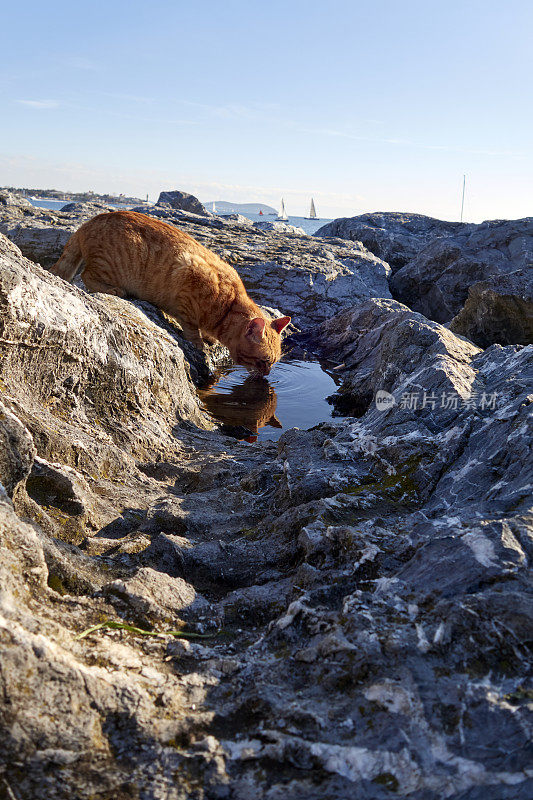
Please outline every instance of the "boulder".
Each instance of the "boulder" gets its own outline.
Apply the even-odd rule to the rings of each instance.
[[[65,245],[72,234],[81,223],[73,224],[64,224],[51,226],[49,219],[37,219],[28,217],[23,220],[17,220],[13,222],[0,222],[0,232],[6,236],[18,246],[26,258],[45,267],[52,267],[61,254]]]
[[[307,236],[307,235],[303,228],[294,226],[284,222],[283,221],[272,221],[262,221],[254,222],[253,226],[261,230],[278,232],[287,233],[300,236]]]
[[[383,477],[383,487],[393,496],[399,492],[425,502],[426,513],[445,515],[452,512],[469,517],[474,506],[480,515],[528,510],[533,463],[528,432],[533,410],[529,393],[533,384],[533,347],[503,347],[495,345],[483,351],[439,325],[395,302],[370,300],[353,311],[344,313],[321,326],[315,335],[324,355],[334,354],[344,361],[336,373],[343,379],[340,391],[330,399],[343,411],[352,409],[362,417],[352,430],[353,442],[377,466]],[[379,484],[364,486],[363,480],[360,491],[375,493]]]
[[[204,207],[196,197],[189,193],[177,190],[165,191],[161,192],[156,205],[175,209],[179,209],[203,216],[209,216],[209,212]]]
[[[449,325],[451,331],[467,337],[483,348],[495,343],[506,344],[533,344],[533,269],[517,270],[511,273],[498,275],[470,286],[465,304]]]
[[[235,222],[239,223],[248,227],[252,227],[253,223],[249,218],[235,212],[230,213],[218,214],[216,215],[227,221]]]
[[[531,274],[533,262],[533,220],[491,221],[477,225],[442,221],[416,214],[384,213],[335,220],[317,231],[316,237],[338,237],[361,241],[372,252],[391,265],[393,274],[389,283],[393,296],[413,309],[438,322],[447,323],[460,314],[453,324],[453,329],[485,347],[493,343],[510,344],[528,344],[531,340],[531,317],[532,305]]]
[[[13,193],[4,189],[0,189],[0,206],[7,206],[19,208],[33,208],[32,203],[26,198],[21,195]]]
[[[338,408],[360,416],[372,406],[378,389],[390,393],[405,381],[410,381],[414,372],[424,376],[424,381],[417,379],[417,386],[423,387],[428,396],[437,393],[440,399],[442,392],[458,391],[460,398],[467,397],[472,376],[470,361],[480,349],[469,342],[459,339],[442,326],[429,320],[395,300],[370,300],[340,314],[322,324],[313,334],[311,342],[322,355],[336,363],[336,373],[342,380],[341,389],[331,398]],[[418,412],[424,417],[432,409],[428,404]],[[424,372],[424,362],[430,365],[431,375]],[[446,419],[448,415],[441,411],[438,419]]]
[[[89,216],[94,216],[94,211],[88,215],[64,215],[60,212],[35,207],[30,204],[26,207],[9,205],[4,206],[0,205],[0,232],[16,244],[27,258],[46,267],[52,266],[57,260],[70,236]]]
[[[88,202],[80,202],[76,201],[65,204],[61,209],[62,213],[84,214],[94,216],[105,211],[110,211],[117,210],[108,204],[96,201]]]
[[[472,226],[456,222],[449,222],[417,214],[398,212],[381,212],[365,214],[349,218],[339,218],[321,227],[315,232],[314,237],[335,237],[362,242],[369,251],[388,263],[395,272],[409,262],[425,247],[432,241],[443,236],[453,235]]]
[[[509,289],[513,281],[513,276],[520,271],[531,272],[533,261],[533,218],[526,218],[521,220],[485,222],[479,225],[467,226],[451,235],[436,238],[415,256],[411,261],[396,272],[391,280],[391,291],[395,297],[415,310],[439,322],[448,322],[457,315],[467,300],[469,287],[480,282],[508,276],[506,282]],[[520,294],[521,286],[519,282],[515,293]]]
[[[74,466],[91,464],[95,451],[117,448],[132,453],[152,453],[172,447],[174,427],[186,421],[205,427],[212,427],[200,408],[181,348],[170,332],[151,320],[134,304],[106,295],[90,295],[43,270],[23,257],[12,243],[0,235],[0,315],[3,333],[0,343],[1,363],[0,372],[6,392],[20,402],[25,413],[21,417],[27,425],[29,417],[36,416],[29,428],[39,437],[40,455],[48,460],[55,460],[48,447],[60,447],[62,460]],[[68,425],[74,418],[86,432],[83,436],[72,437]],[[33,381],[31,394],[26,389],[30,373]],[[117,458],[127,470],[123,456]],[[159,415],[164,409],[165,423]]]

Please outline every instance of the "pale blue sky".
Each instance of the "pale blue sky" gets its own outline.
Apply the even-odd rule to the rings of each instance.
[[[462,175],[467,172],[466,220],[532,215],[532,56],[533,4],[532,0],[392,1],[329,0],[321,4],[308,0],[204,0],[196,3],[179,0],[92,0],[88,3],[27,1],[2,10],[0,185],[37,186],[156,196],[161,189],[181,188],[205,200],[261,201],[277,206],[283,195],[289,215],[306,213],[312,194],[321,217],[349,215],[378,210],[414,211],[449,219],[459,218]]]

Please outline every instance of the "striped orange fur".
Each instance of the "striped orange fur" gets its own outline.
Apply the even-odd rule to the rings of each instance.
[[[98,215],[81,226],[69,239],[60,258],[50,271],[69,281],[80,271],[87,290],[112,294],[122,297],[130,296],[149,301],[177,319],[187,338],[200,348],[217,340],[228,347],[232,359],[252,372],[266,375],[281,356],[281,332],[291,320],[286,316],[270,321],[248,295],[241,279],[235,269],[184,232],[157,219],[132,211],[117,211]]]

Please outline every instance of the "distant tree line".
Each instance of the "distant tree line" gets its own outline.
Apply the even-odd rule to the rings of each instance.
[[[18,187],[2,187],[8,191],[25,196],[34,196],[45,197],[53,199],[75,201],[83,202],[98,201],[105,203],[115,203],[135,204],[139,205],[146,201],[139,198],[126,196],[123,194],[116,195],[106,194],[97,194],[91,191],[83,192],[64,192],[53,189]]]

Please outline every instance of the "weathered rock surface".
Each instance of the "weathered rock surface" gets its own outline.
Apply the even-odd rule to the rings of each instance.
[[[89,216],[94,216],[105,211],[109,211],[114,210],[109,205],[98,201],[88,202],[79,202],[74,202],[68,203],[61,207],[61,213],[91,214]]]
[[[81,204],[74,203],[76,210],[71,213],[34,207],[30,204],[26,206],[0,206],[0,231],[18,246],[26,257],[46,268],[50,267],[56,262],[71,234],[84,222],[105,210],[105,206],[88,203]],[[107,210],[113,210],[110,206]]]
[[[274,231],[284,233],[291,233],[297,235],[307,235],[303,228],[294,226],[281,221],[277,221],[258,221],[254,223],[254,226],[261,230],[268,231]]]
[[[321,227],[314,235],[318,237],[337,237],[362,242],[367,249],[389,264],[394,272],[408,263],[425,247],[435,239],[444,236],[454,235],[460,231],[474,227],[465,223],[449,222],[418,214],[395,212],[378,212],[347,218],[339,218]]]
[[[6,190],[0,190],[0,205],[7,206],[12,206],[20,208],[33,208],[31,202],[24,197],[18,195]]]
[[[209,216],[209,213],[198,199],[193,194],[177,190],[165,191],[161,192],[156,205],[185,211],[204,216]]]
[[[356,305],[331,320],[307,310],[301,317],[315,321],[314,346],[338,363],[344,381],[339,403],[360,415],[305,431],[287,431],[277,444],[245,445],[210,429],[198,407],[179,338],[151,307],[101,295],[89,296],[23,259],[14,244],[0,237],[0,400],[9,412],[9,451],[0,467],[16,486],[13,502],[0,495],[0,786],[9,800],[93,798],[282,800],[382,800],[394,796],[423,800],[528,800],[533,792],[530,664],[533,623],[530,564],[533,553],[532,485],[533,345],[479,348],[394,300],[355,293]],[[279,264],[263,268],[271,306],[289,284],[289,264],[303,261],[313,279],[299,288],[304,303],[328,261],[337,271],[327,290],[377,263],[359,246],[275,234]],[[274,242],[271,234],[184,214],[184,222],[215,249],[228,250],[250,271]],[[80,633],[107,620],[158,634],[151,636],[120,629],[99,629],[77,639]],[[394,397],[379,410],[373,400],[378,389]],[[179,639],[172,634],[179,629],[208,638]],[[348,303],[348,290],[339,289],[340,307]],[[280,257],[280,241],[296,247]],[[320,302],[335,308],[325,291]]]
[[[495,343],[506,344],[533,344],[533,266],[527,269],[514,271],[508,274],[498,275],[470,286],[467,299],[463,307],[450,323],[449,328],[454,332],[467,337],[483,348]]]
[[[389,283],[393,296],[413,309],[438,322],[447,323],[454,319],[452,329],[484,347],[494,344],[527,344],[532,342],[533,291],[532,286],[533,262],[533,222],[531,218],[509,221],[489,221],[479,225],[447,222],[415,214],[383,213],[336,220],[318,230],[315,237],[338,237],[360,241],[372,252],[390,264],[393,274]]]
[[[485,222],[479,225],[469,226],[451,236],[437,238],[394,275],[391,281],[391,290],[397,299],[438,322],[449,322],[461,309],[467,299],[469,287],[478,282],[506,277],[508,289],[513,285],[513,276],[519,271],[529,276],[533,268],[533,217],[521,220]],[[518,295],[524,286],[523,280],[514,291]],[[528,303],[533,303],[533,298],[529,292]]]
[[[35,454],[35,450],[32,437],[28,430],[23,426],[14,414],[0,402],[0,485],[11,498],[18,483],[27,477],[31,469]]]

